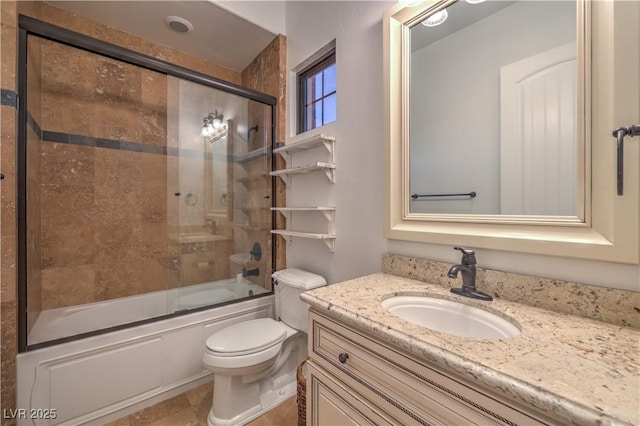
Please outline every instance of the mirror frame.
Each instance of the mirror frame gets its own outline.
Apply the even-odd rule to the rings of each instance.
[[[637,163],[628,180],[634,189],[625,190],[625,197],[615,197],[613,144],[610,133],[616,119],[610,111],[614,108],[612,96],[624,84],[638,87],[638,78],[629,75],[614,81],[610,68],[613,61],[629,66],[624,60],[624,48],[606,49],[604,43],[611,43],[614,32],[624,31],[614,26],[614,2],[592,2],[585,0],[577,0],[578,94],[578,141],[582,140],[580,173],[585,177],[578,193],[583,197],[584,212],[576,216],[524,216],[419,214],[409,212],[408,165],[410,54],[410,28],[431,14],[455,2],[455,0],[428,0],[411,8],[398,4],[386,12],[383,19],[384,41],[384,67],[385,197],[384,235],[387,239],[434,243],[559,256],[604,260],[628,263],[639,263],[638,176]],[[601,144],[591,143],[595,139],[607,141]],[[628,218],[629,214],[636,214],[636,219]],[[607,181],[610,185],[594,184]],[[636,150],[631,161],[638,156]]]

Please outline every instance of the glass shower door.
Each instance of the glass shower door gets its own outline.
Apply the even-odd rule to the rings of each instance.
[[[168,129],[170,143],[175,153],[168,177],[168,187],[173,188],[169,219],[178,260],[180,275],[177,291],[171,292],[168,302],[172,311],[187,310],[231,301],[271,291],[270,275],[271,269],[271,180],[270,176],[271,106],[188,81],[176,79],[169,82],[170,115]]]
[[[104,48],[76,34],[70,44],[65,31],[57,28],[65,43],[29,33],[20,43],[21,74],[18,155],[18,305],[20,345],[22,351],[168,317],[177,312],[201,309],[271,292],[271,153],[274,98],[182,69],[153,67],[131,51],[119,50],[119,60],[100,50]]]

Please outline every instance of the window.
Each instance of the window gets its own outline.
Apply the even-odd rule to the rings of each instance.
[[[332,50],[298,73],[298,134],[332,122],[336,120],[336,72],[335,49]]]

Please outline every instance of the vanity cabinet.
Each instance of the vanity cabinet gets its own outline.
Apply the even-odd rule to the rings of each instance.
[[[486,425],[532,425],[553,424],[553,421],[533,409],[505,399],[488,390],[479,388],[469,381],[430,366],[428,360],[420,360],[357,329],[348,327],[311,308],[309,315],[309,352],[307,388],[307,424],[312,426],[359,424]]]

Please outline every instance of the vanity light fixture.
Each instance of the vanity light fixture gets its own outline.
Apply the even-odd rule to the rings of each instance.
[[[209,132],[208,125],[208,121],[206,117],[204,119],[202,130],[201,132],[202,136],[208,136]]]
[[[213,113],[209,113],[203,120],[203,126],[201,132],[202,136],[208,137],[214,134],[215,131],[222,126],[223,122],[223,115],[218,113],[217,110]]]
[[[446,9],[442,9],[444,10],[439,11],[428,17],[428,18],[421,22],[422,25],[429,27],[433,27],[437,26],[441,24],[447,19],[448,15],[448,13]]]

